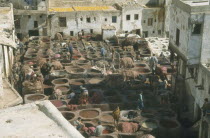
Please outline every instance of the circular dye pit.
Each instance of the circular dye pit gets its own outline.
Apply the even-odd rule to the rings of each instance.
[[[137,64],[134,66],[141,68],[146,67],[146,64]]]
[[[71,88],[67,85],[59,85],[55,86],[54,90],[59,89],[60,89],[62,93],[67,93],[70,89]]]
[[[176,116],[176,115],[173,111],[167,110],[158,110],[157,115],[161,117],[165,117],[172,118]]]
[[[52,81],[52,84],[56,85],[67,84],[69,83],[69,80],[64,78],[60,79],[56,79]]]
[[[82,64],[80,65],[84,64],[88,64],[90,62],[87,60],[78,60],[77,63],[78,65]]]
[[[88,81],[90,84],[97,84],[101,82],[102,81],[104,80],[100,78],[93,78]]]
[[[91,123],[84,123],[85,127],[93,127],[95,126]]]
[[[114,126],[108,125],[103,125],[104,129],[102,133],[103,134],[110,134],[114,132]]]
[[[80,111],[79,115],[84,118],[94,118],[98,116],[99,116],[99,111],[95,110],[83,110],[81,111]]]
[[[106,91],[102,94],[105,96],[113,96],[117,95],[117,92],[115,91],[109,90],[111,91]]]
[[[73,68],[69,70],[71,71],[69,72],[74,73],[82,73],[86,70],[82,68]]]
[[[79,79],[75,79],[77,80],[71,80],[70,83],[72,85],[81,86],[79,85],[84,85],[85,84],[85,80]]]
[[[111,113],[106,113],[108,114],[103,114],[101,117],[101,121],[106,122],[113,122],[114,121],[113,117]]]
[[[30,95],[32,96],[28,96],[27,99],[33,101],[43,100],[45,97],[44,95]]]
[[[108,102],[113,103],[121,103],[122,101],[122,97],[118,97],[114,96],[116,97],[107,97]]]
[[[172,120],[162,119],[164,120],[160,120],[160,124],[162,127],[170,129],[170,128],[174,128],[178,127],[178,123]]]
[[[144,128],[149,129],[154,129],[158,128],[158,123],[154,120],[149,119],[149,120],[144,121],[141,126]]]
[[[101,73],[101,71],[93,69],[92,70],[91,68],[90,73],[94,73],[92,74],[97,73]]]
[[[62,107],[57,109],[60,111],[72,111],[68,108],[66,107]]]
[[[141,113],[141,117],[142,116],[146,118],[153,118],[156,117],[152,114],[146,113]]]
[[[61,114],[63,115],[66,120],[70,120],[74,118],[75,117],[74,113],[62,111]]]
[[[139,96],[137,95],[129,95],[128,97],[127,95],[127,100],[130,101],[134,102],[138,101]]]
[[[141,74],[150,73],[150,70],[145,68],[138,68],[133,70]]]
[[[99,136],[99,138],[115,138],[113,136],[109,135],[103,135]]]

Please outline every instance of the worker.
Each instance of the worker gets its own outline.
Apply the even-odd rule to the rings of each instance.
[[[106,51],[104,47],[102,47],[101,50],[101,55],[103,58],[104,59],[105,59]]]
[[[75,92],[73,90],[68,96],[67,98],[69,99],[73,99],[75,96]]]
[[[210,113],[210,103],[207,97],[206,99],[205,97],[204,102],[204,103],[202,107],[203,112],[203,116],[204,116],[208,113]]]
[[[70,57],[70,63],[72,61],[73,53],[73,46],[70,41],[67,48],[68,53],[69,51]]]
[[[150,71],[151,69],[153,76],[155,73],[156,67],[158,63],[158,60],[156,56],[155,55],[154,53],[152,57],[150,57],[149,61]]]
[[[117,130],[118,128],[118,124],[120,117],[120,110],[119,106],[113,111],[112,115],[114,120],[114,125]]]
[[[95,136],[100,136],[102,133],[104,129],[104,128],[101,124],[101,120],[100,122],[99,120],[98,125],[95,130]]]
[[[74,121],[74,126],[75,126],[77,130],[81,130],[85,125],[81,122],[81,118],[79,116],[78,119]]]
[[[138,109],[142,110],[144,107],[143,98],[143,94],[144,93],[140,92],[138,102],[139,106],[138,104]]]

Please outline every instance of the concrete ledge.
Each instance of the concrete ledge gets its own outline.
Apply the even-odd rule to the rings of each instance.
[[[23,99],[22,98],[16,90],[11,86],[7,80],[3,79],[3,97],[0,98],[0,109],[14,106],[20,104],[22,104],[23,103]]]
[[[62,115],[49,101],[44,101],[40,102],[36,102],[29,104],[14,107],[5,109],[4,110],[0,110],[0,115],[2,116],[0,119],[0,128],[2,133],[0,133],[0,137],[58,137],[79,138],[83,138],[83,137]]]

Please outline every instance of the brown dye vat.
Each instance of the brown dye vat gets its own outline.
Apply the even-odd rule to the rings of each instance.
[[[72,113],[68,112],[61,112],[61,113],[64,117],[66,120],[70,120],[74,118],[76,116]]]
[[[113,103],[121,103],[122,102],[122,98],[121,100],[122,97],[108,97],[107,100],[108,98],[108,102]]]
[[[99,114],[100,113],[96,110],[84,110],[80,112],[79,115],[84,118],[94,118],[98,116]]]
[[[135,102],[138,100],[139,96],[137,95],[131,95],[133,96],[130,95],[126,97],[128,98],[127,99],[132,102],[132,101]]]
[[[107,114],[103,114],[101,117],[101,121],[106,122],[113,122],[114,121],[113,117],[111,113]]]
[[[73,73],[83,73],[85,70],[86,69],[80,68],[72,68],[71,71]]]
[[[32,95],[27,98],[27,99],[32,101],[36,101],[44,98],[46,96],[40,95]]]
[[[72,111],[70,109],[66,107],[61,107],[63,108],[58,108],[59,111]]]
[[[170,118],[175,117],[175,113],[173,111],[167,110],[159,110],[158,113],[158,115],[162,117],[166,117]]]
[[[93,127],[95,126],[91,123],[84,123],[85,125],[85,127]]]
[[[151,72],[149,71],[151,70],[143,68],[139,68],[134,70],[141,74],[142,72],[142,74],[147,73]]]
[[[101,71],[96,70],[92,69],[91,68],[90,73],[101,73]]]
[[[63,102],[59,100],[52,100],[54,101],[49,101],[56,107],[58,107],[63,106]]]
[[[52,83],[57,84],[64,84],[68,82],[68,80],[66,79],[57,79],[52,81],[54,82]]]
[[[69,90],[69,87],[67,86],[59,86],[57,87],[56,88],[56,89],[60,89],[61,91],[65,91]]]
[[[164,119],[166,120],[160,120],[160,124],[162,127],[169,128],[174,128],[178,127],[178,126],[177,122],[176,122],[172,120],[168,120]]]
[[[109,134],[114,132],[114,127],[109,125],[103,125],[104,129],[105,128],[102,133],[105,134]]]
[[[73,85],[84,85],[85,84],[85,80],[81,79],[73,79],[75,80],[70,80],[70,84]]]
[[[98,78],[93,78],[89,80],[89,83],[92,84],[97,84],[101,82],[103,80],[100,78],[96,79]]]
[[[103,93],[105,97],[106,96],[113,96],[117,94],[115,91],[113,91],[109,90],[111,91],[106,91]]]
[[[90,61],[86,60],[78,60],[77,63],[80,64],[86,64]]]
[[[139,68],[146,67],[146,64],[136,64],[136,67],[141,67]]]
[[[99,138],[115,138],[113,136],[109,135],[103,135],[99,136]]]

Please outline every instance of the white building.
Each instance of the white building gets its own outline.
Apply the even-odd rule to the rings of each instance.
[[[10,76],[12,72],[12,67],[14,59],[14,52],[16,48],[14,30],[14,23],[13,8],[12,4],[8,4],[10,5],[0,5],[0,109],[3,108],[10,106],[13,106],[22,103],[23,101],[19,94],[18,94],[16,90],[15,91],[11,85],[10,85],[8,81]]]
[[[111,0],[107,0],[97,1],[93,0],[79,1],[67,0],[63,1],[49,0],[42,1],[38,0],[33,1],[29,4],[23,0],[10,0],[15,6],[15,21],[16,31],[18,38],[21,38],[28,35],[31,36],[41,36],[45,35],[54,36],[58,32],[59,32],[67,36],[77,36],[78,32],[83,31],[86,33],[102,34],[102,29],[101,31],[102,26],[107,25],[115,26],[117,32],[122,34],[122,32],[139,34],[143,37],[150,37],[159,36],[161,37],[165,35],[164,25],[165,23],[164,7],[165,1],[163,0]]]
[[[190,120],[195,122],[201,119],[201,108],[203,105],[205,97],[209,99],[210,93],[210,69],[207,65],[209,64],[210,60],[210,38],[209,40],[210,32],[210,13],[209,15],[210,7],[210,3],[197,0],[191,1],[173,0],[171,8],[170,31],[170,43],[169,47],[172,52],[177,54],[178,58],[178,73],[179,79],[181,76],[181,81],[177,82],[176,92],[182,102],[181,106],[185,107],[185,111],[181,114],[187,116]],[[200,138],[207,138],[206,136],[210,137],[208,121],[201,121],[201,129]],[[207,126],[203,127],[203,124],[207,124]],[[203,131],[208,132],[205,135]],[[183,85],[180,83],[184,82]]]

